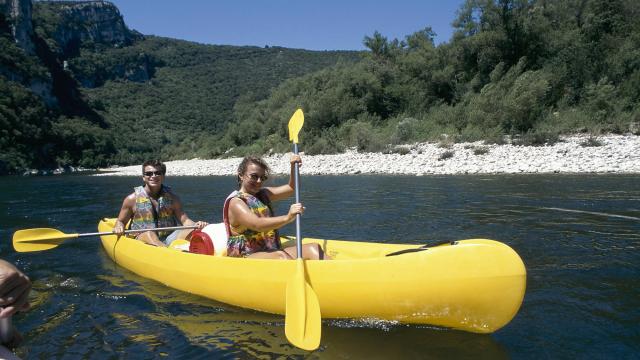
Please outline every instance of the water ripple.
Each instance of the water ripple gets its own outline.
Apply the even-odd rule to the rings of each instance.
[[[177,291],[136,275],[114,264],[102,251],[98,238],[70,239],[53,250],[37,253],[14,253],[9,240],[16,229],[51,226],[65,232],[94,232],[98,218],[117,215],[123,196],[139,183],[139,178],[66,176],[46,178],[0,178],[3,194],[0,204],[7,212],[0,214],[0,249],[2,257],[17,264],[33,278],[32,310],[14,317],[14,323],[27,337],[17,353],[24,358],[71,359],[79,358],[184,359],[215,358],[243,359],[304,358],[316,359],[461,358],[573,358],[577,353],[596,358],[634,358],[639,351],[637,322],[640,317],[640,227],[639,220],[640,182],[639,176],[484,176],[419,177],[401,176],[304,176],[301,195],[307,209],[302,222],[303,236],[383,242],[421,243],[482,237],[503,241],[520,254],[528,270],[527,291],[522,308],[511,323],[493,335],[481,335],[425,326],[411,326],[375,320],[324,320],[321,347],[311,354],[292,347],[284,336],[284,317],[243,309]],[[219,221],[224,198],[236,186],[233,177],[179,177],[167,181],[180,194],[190,218]],[[278,213],[286,212],[288,201],[275,206]],[[282,230],[283,234],[296,233],[292,224]]]

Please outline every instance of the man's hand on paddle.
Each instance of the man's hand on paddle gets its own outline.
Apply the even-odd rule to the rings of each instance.
[[[200,230],[209,224],[208,222],[202,221],[198,221],[193,224],[198,227],[196,228]]]

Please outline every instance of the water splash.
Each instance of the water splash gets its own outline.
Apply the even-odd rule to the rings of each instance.
[[[372,328],[387,331],[399,325],[399,321],[394,321],[384,320],[373,318],[363,318],[359,319],[345,319],[333,320],[330,322],[332,326],[335,326],[341,328]]]

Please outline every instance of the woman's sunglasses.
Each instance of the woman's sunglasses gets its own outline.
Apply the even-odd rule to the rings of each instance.
[[[159,176],[163,176],[164,174],[163,172],[159,171],[146,171],[148,172],[143,172],[143,175],[147,177],[152,177],[154,175]]]
[[[256,182],[259,180],[261,180],[261,182],[265,182],[268,178],[269,177],[265,175],[259,176],[260,175],[253,173],[255,174],[250,174],[248,175],[250,179],[252,182]]]

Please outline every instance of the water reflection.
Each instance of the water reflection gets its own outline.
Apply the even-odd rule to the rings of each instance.
[[[129,340],[143,343],[149,348],[153,348],[159,340],[153,332],[145,331],[144,323],[151,322],[154,330],[160,328],[188,341],[180,351],[196,346],[216,353],[234,357],[269,358],[287,357],[356,359],[423,358],[439,358],[446,355],[457,357],[482,357],[494,359],[509,358],[506,350],[490,336],[422,326],[410,326],[381,321],[349,320],[324,320],[321,347],[311,355],[290,345],[284,335],[284,320],[282,316],[261,313],[235,307],[170,289],[158,283],[140,277],[123,269],[114,269],[113,275],[103,278],[114,286],[114,290],[103,294],[130,302],[132,297],[142,296],[148,300],[148,307],[154,309],[133,316],[120,313],[114,314],[118,322],[118,332],[130,332],[137,329],[135,334],[129,336]]]

